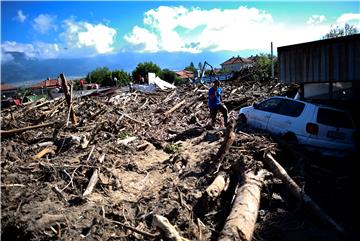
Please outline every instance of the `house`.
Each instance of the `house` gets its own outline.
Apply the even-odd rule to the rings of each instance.
[[[222,70],[227,71],[239,71],[245,68],[248,68],[253,66],[254,62],[254,60],[250,58],[243,58],[239,56],[235,57],[233,55],[233,57],[227,60],[221,64]]]
[[[179,78],[184,79],[193,79],[194,77],[194,73],[192,71],[184,70],[179,70],[181,71],[177,71],[176,74]]]
[[[49,79],[40,82],[31,86],[32,89],[37,90],[35,89],[55,88],[59,88],[61,85],[61,83],[59,79],[53,79],[47,78]]]
[[[17,91],[17,87],[13,85],[5,83],[1,83],[0,87],[1,97],[2,99],[6,99],[15,95],[16,95]]]

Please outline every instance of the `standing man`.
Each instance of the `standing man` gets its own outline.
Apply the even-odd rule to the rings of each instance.
[[[222,98],[221,93],[222,95],[222,89],[220,86],[220,81],[216,78],[213,83],[213,87],[210,88],[208,92],[208,106],[210,110],[211,122],[212,127],[214,127],[215,126],[217,113],[219,110],[222,114],[224,119],[224,125],[226,126],[228,118],[228,111],[226,107],[222,102]]]

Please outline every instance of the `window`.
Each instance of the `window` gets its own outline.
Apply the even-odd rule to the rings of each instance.
[[[294,117],[296,117],[300,116],[304,109],[305,105],[306,104],[296,101],[283,99],[281,102],[278,106],[276,113],[283,115]]]
[[[276,112],[275,111],[278,105],[282,100],[283,99],[277,98],[273,98],[271,99],[270,99],[260,103],[257,107],[257,109],[264,111],[272,112]]]
[[[317,117],[317,121],[318,123],[332,126],[340,128],[353,128],[353,123],[348,114],[344,112],[326,108],[319,108]]]

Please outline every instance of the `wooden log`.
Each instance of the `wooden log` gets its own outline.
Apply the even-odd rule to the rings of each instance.
[[[92,175],[88,185],[86,189],[83,194],[83,196],[86,196],[90,194],[97,183],[98,179],[98,170],[96,169],[94,169],[94,171]]]
[[[171,224],[167,218],[160,215],[154,215],[153,218],[152,222],[153,226],[158,228],[163,231],[163,233],[168,240],[177,241],[186,241],[189,239],[186,239],[180,236],[180,235],[173,225]]]
[[[173,107],[169,110],[164,113],[165,116],[168,117],[169,117],[171,113],[178,109],[182,105],[187,101],[184,100],[180,102]]]
[[[214,200],[215,199],[225,190],[228,185],[229,181],[229,179],[225,172],[220,172],[216,178],[214,180],[208,187],[206,190],[207,196],[211,198],[210,199]]]
[[[72,97],[69,90],[68,85],[68,84],[65,77],[63,73],[61,73],[60,76],[62,83],[62,87],[64,91],[65,98],[70,112],[70,118],[73,125],[74,123],[74,126],[77,122],[74,110],[71,101],[72,103]]]
[[[236,122],[234,119],[230,119],[227,125],[226,130],[225,137],[223,142],[216,155],[215,160],[217,160],[219,163],[223,161],[223,159],[228,151],[235,140],[235,138],[236,136],[234,131]]]
[[[329,216],[324,212],[321,209],[316,202],[315,202],[304,192],[302,190],[295,182],[287,173],[285,169],[276,161],[269,152],[264,160],[276,177],[282,180],[290,192],[294,197],[300,201],[315,214],[325,223],[330,225],[336,230],[341,233],[345,230],[339,225]]]
[[[221,232],[218,241],[251,241],[253,234],[258,213],[260,203],[261,189],[263,182],[264,177],[263,172],[260,172],[256,175],[249,173],[245,173],[243,182],[237,190],[236,197],[233,204],[232,209],[229,215],[226,220],[225,226]]]
[[[31,126],[16,129],[8,130],[0,130],[0,133],[2,137],[24,132],[30,130],[42,128],[50,126],[57,124],[57,122],[49,122],[51,123],[47,123]]]

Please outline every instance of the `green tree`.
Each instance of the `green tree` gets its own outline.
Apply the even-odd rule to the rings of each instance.
[[[260,56],[258,56],[254,65],[252,69],[251,70],[252,73],[250,77],[251,78],[256,81],[266,81],[270,79],[271,78],[272,66],[272,61],[270,56],[265,54],[260,54]],[[277,70],[277,59],[274,59],[274,71]],[[276,73],[273,74],[277,75]]]
[[[112,77],[114,81],[116,77],[116,84],[121,86],[126,85],[132,80],[132,77],[126,72],[122,70],[114,70],[112,73]]]
[[[101,67],[103,68],[98,67],[93,71],[89,73],[88,74],[86,77],[86,81],[89,83],[97,83],[101,85],[107,86],[111,86],[112,84],[112,74],[108,67]]]
[[[331,28],[329,32],[324,37],[323,35],[323,39],[327,39],[334,38],[351,35],[355,34],[359,33],[358,32],[357,28],[353,25],[350,25],[346,23],[344,26],[344,27],[335,26],[331,26]]]
[[[193,72],[195,72],[195,70],[196,70],[194,65],[192,61],[189,66],[185,67],[185,70]]]
[[[164,69],[160,72],[159,77],[162,79],[170,83],[174,83],[176,79],[176,73],[168,69]]]
[[[144,63],[139,63],[136,68],[132,73],[132,77],[136,82],[140,82],[140,78],[142,77],[146,80],[149,72],[155,73],[158,77],[161,71],[161,68],[157,65],[151,62],[142,62]]]

